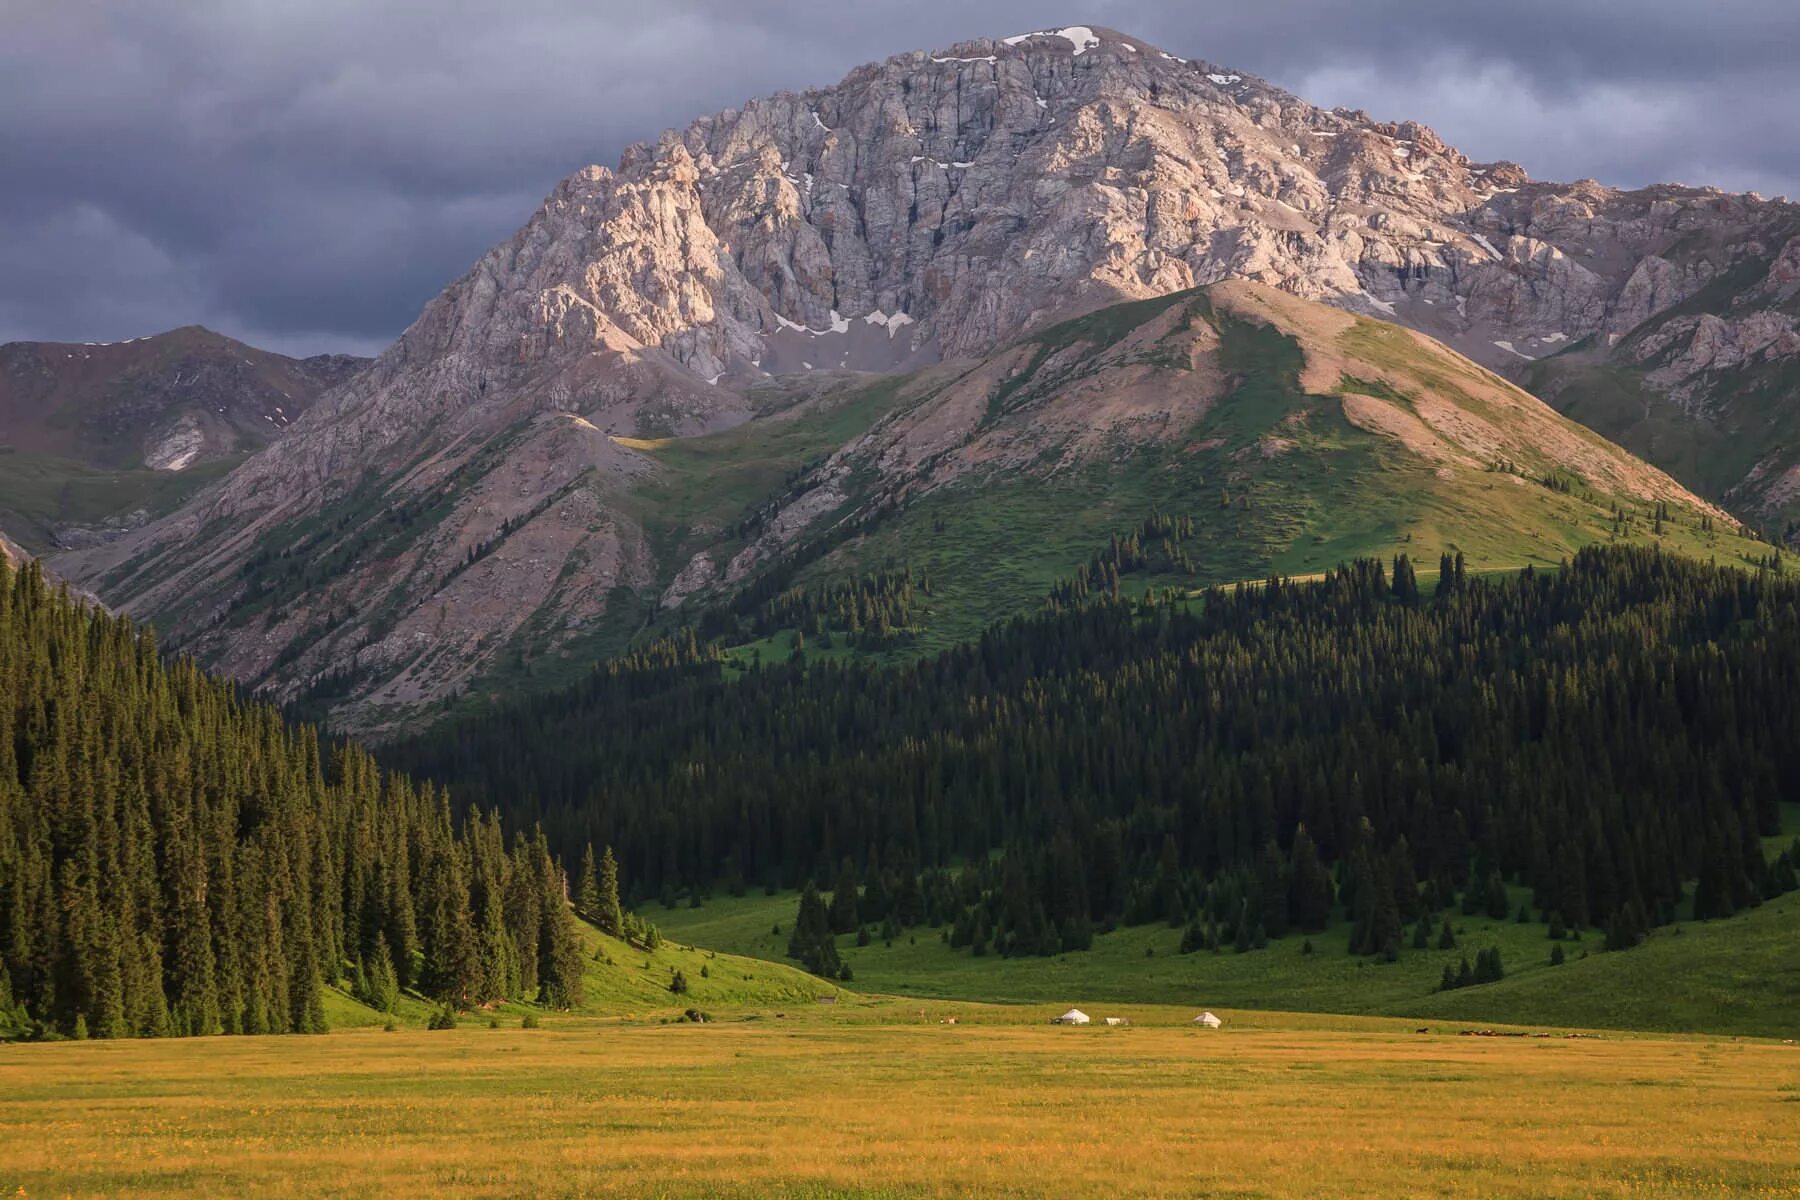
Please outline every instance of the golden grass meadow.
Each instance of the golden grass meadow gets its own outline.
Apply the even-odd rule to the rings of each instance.
[[[1770,1040],[1602,1034],[1589,1037],[1465,1037],[1457,1025],[1226,1010],[1223,1031],[1193,1029],[1186,1009],[1110,1005],[1094,1015],[1128,1015],[1130,1028],[1047,1026],[1051,1009],[846,998],[839,1004],[721,1012],[711,1024],[667,1023],[655,1012],[624,1020],[573,1018],[532,1030],[470,1022],[452,1031],[356,1029],[313,1037],[0,1045],[0,1195],[34,1197],[179,1194],[211,1196],[697,1197],[1128,1196],[1800,1197],[1800,1048]]]

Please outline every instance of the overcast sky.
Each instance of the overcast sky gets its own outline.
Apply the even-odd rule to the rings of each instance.
[[[1420,119],[1475,159],[1510,158],[1547,180],[1589,176],[1622,186],[1669,180],[1800,196],[1800,2],[1788,0],[1378,0],[1087,0],[1078,12],[1013,0],[654,0],[413,0],[0,0],[0,339],[116,340],[195,322],[286,352],[376,351],[409,323],[424,302],[525,221],[557,180],[588,162],[614,163],[624,145],[757,94],[834,83],[853,65],[904,51],[1076,22],[1113,26],[1180,54],[1250,71],[1319,104],[1360,107],[1383,119]]]

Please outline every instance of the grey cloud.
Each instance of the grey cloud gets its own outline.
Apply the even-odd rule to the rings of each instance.
[[[1424,121],[1476,158],[1513,158],[1542,178],[1592,176],[1627,186],[1668,178],[1800,195],[1800,91],[1790,48],[1800,43],[1800,7],[1783,0],[1721,0],[1702,12],[1674,0],[1514,0],[1478,5],[1430,0],[1266,0],[1254,5],[1101,1],[1074,15],[1030,3],[825,3],[820,0],[669,0],[655,4],[554,0],[370,3],[365,0],[0,0],[0,336],[106,340],[196,321],[287,351],[375,348],[398,332],[430,296],[526,219],[555,181],[586,162],[613,162],[626,144],[765,91],[829,84],[857,63],[909,50],[1074,21],[1111,25],[1188,55],[1255,72],[1311,100]]]

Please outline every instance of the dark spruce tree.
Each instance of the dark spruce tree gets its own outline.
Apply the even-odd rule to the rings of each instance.
[[[608,845],[604,851],[600,866],[598,888],[598,907],[594,917],[595,924],[603,932],[615,937],[624,937],[624,919],[620,893],[619,870],[612,846]]]
[[[842,967],[827,910],[816,887],[809,881],[802,892],[787,949],[788,956],[801,962],[809,972],[828,978],[835,978]]]
[[[575,904],[577,912],[585,919],[598,925],[601,905],[599,877],[593,846],[589,843],[583,847]]]
[[[834,885],[828,912],[829,926],[834,933],[843,934],[855,931],[859,925],[859,892],[853,868],[847,861],[840,872]]]

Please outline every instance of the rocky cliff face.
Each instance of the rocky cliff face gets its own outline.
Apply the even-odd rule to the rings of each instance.
[[[701,215],[709,237],[681,237],[661,254],[618,240],[591,272],[591,299],[708,379],[765,370],[771,338],[792,370],[797,336],[815,364],[859,365],[846,334],[873,323],[912,349],[954,357],[976,354],[1073,310],[1239,277],[1419,327],[1485,364],[1507,369],[1592,335],[1616,339],[1724,276],[1736,263],[1791,246],[1800,207],[1674,185],[1627,193],[1592,184],[1534,184],[1512,163],[1474,164],[1420,124],[1379,124],[1360,112],[1321,110],[1257,78],[1169,54],[1114,31],[1081,27],[898,57],[854,72],[835,88],[756,100],[629,151],[616,175],[592,167],[573,183],[602,195],[643,197],[661,212]]]
[[[1800,324],[1800,215],[1785,205],[1773,222],[1745,229],[1742,213],[1721,199],[1713,223],[1693,222],[1682,240],[1637,267],[1635,292],[1653,297],[1640,321],[1615,325],[1519,372],[1529,386],[1572,415],[1790,541],[1800,521]]]
[[[4,559],[10,566],[17,567],[31,561],[31,555],[3,533],[0,533],[0,559]]]
[[[1782,247],[1794,206],[1675,186],[1625,194],[1591,184],[1535,185],[1514,165],[1473,163],[1422,126],[1318,108],[1241,72],[1178,57],[1108,29],[1073,27],[902,55],[855,71],[835,87],[756,100],[629,150],[615,170],[589,166],[562,183],[527,225],[448,289],[372,367],[326,396],[290,433],[182,511],[122,543],[65,564],[136,610],[157,614],[173,639],[242,677],[286,689],[333,676],[348,696],[407,704],[445,694],[529,629],[570,632],[626,618],[616,596],[701,586],[710,567],[668,558],[632,489],[660,468],[643,445],[735,426],[792,400],[798,381],[845,370],[891,372],[984,358],[1021,336],[1104,306],[1236,277],[1421,329],[1489,367],[1518,370],[1569,345],[1614,345],[1647,320],[1730,286],[1739,263]]]

